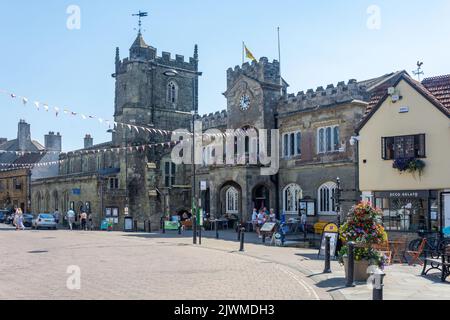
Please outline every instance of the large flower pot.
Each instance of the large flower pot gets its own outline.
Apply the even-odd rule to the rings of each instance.
[[[362,260],[360,261],[355,261],[354,264],[354,281],[361,282],[366,282],[370,275],[367,272],[368,269],[371,263],[367,260]],[[344,262],[345,271],[346,279],[348,276],[348,259],[349,258],[345,257],[343,258]]]

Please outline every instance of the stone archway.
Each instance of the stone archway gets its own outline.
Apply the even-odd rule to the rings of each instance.
[[[242,190],[241,186],[237,183],[233,181],[228,181],[222,185],[219,189],[219,194],[217,210],[218,216],[223,216],[227,214],[230,215],[234,215],[241,219],[243,212],[242,213],[243,208],[242,201]]]

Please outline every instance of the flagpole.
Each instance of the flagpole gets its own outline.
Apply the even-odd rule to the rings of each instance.
[[[280,80],[280,84],[282,87],[283,83],[281,72],[281,49],[280,32],[280,27],[277,28],[278,38],[278,47],[279,63]],[[283,89],[281,87],[281,93]]]
[[[245,43],[243,40],[242,45],[242,64],[244,64],[245,60]]]

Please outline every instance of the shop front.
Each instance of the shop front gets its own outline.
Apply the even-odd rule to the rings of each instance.
[[[385,229],[389,232],[416,233],[420,234],[437,233],[442,230],[442,220],[441,211],[439,207],[439,191],[433,190],[421,190],[417,191],[393,191],[373,192],[375,206],[383,211],[383,222]]]

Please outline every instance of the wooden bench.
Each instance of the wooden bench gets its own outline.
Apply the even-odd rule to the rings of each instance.
[[[450,246],[446,245],[440,251],[436,252],[436,251],[432,252],[425,250],[424,252],[425,256],[423,260],[424,265],[423,268],[422,275],[426,275],[433,270],[437,270],[441,271],[441,282],[445,282],[450,275]]]

